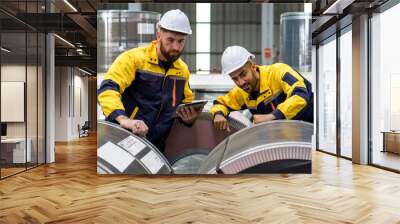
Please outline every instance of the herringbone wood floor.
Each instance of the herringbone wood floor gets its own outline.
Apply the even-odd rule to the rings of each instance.
[[[217,177],[194,177],[144,177],[122,176],[97,176],[96,171],[96,144],[94,136],[79,141],[56,145],[56,163],[40,167],[0,181],[0,223],[178,223],[375,223],[400,223],[400,175],[382,170],[373,167],[354,165],[349,161],[318,152],[313,153],[313,175],[252,175]]]

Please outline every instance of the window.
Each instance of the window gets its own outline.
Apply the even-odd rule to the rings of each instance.
[[[344,31],[340,38],[340,142],[341,146],[340,147],[341,155],[345,157],[352,158],[352,38],[351,25],[348,30]]]
[[[400,51],[400,45],[397,43],[400,38],[400,34],[397,30],[393,29],[400,20],[400,6],[399,4],[379,14],[374,15],[371,20],[372,37],[371,62],[372,71],[371,74],[371,115],[372,159],[372,163],[378,165],[393,169],[400,170],[400,156],[383,144],[390,144],[392,140],[385,141],[384,137],[384,132],[389,133],[400,130],[400,102],[398,98],[400,94],[400,69],[398,65],[398,55]],[[393,140],[395,148],[399,149],[398,140],[399,134],[394,133]]]
[[[336,88],[336,44],[335,35],[326,42],[320,45],[318,49],[318,120],[318,149],[324,151],[332,153],[336,153],[336,95],[337,97]]]
[[[201,74],[209,74],[210,72],[210,25],[211,3],[197,3],[196,6],[196,40],[200,40],[196,42],[196,73]]]

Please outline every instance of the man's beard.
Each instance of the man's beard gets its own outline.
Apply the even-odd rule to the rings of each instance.
[[[250,88],[247,90],[242,88],[244,91],[250,94],[252,92],[257,91],[257,83],[258,81],[256,77],[256,73],[252,71],[252,81],[248,83],[245,84]]]
[[[173,56],[168,53],[163,46],[162,42],[160,42],[160,51],[163,56],[166,60],[166,61],[171,63],[178,59],[180,56],[182,52],[182,51],[177,54],[178,55]]]

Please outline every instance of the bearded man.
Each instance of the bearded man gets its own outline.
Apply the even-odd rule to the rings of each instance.
[[[107,121],[114,122],[140,136],[145,137],[163,152],[165,142],[177,113],[179,121],[191,126],[201,112],[189,107],[176,113],[176,108],[181,103],[190,103],[194,97],[188,83],[190,74],[188,66],[179,58],[185,47],[186,37],[192,33],[189,20],[183,12],[177,9],[166,12],[162,17],[157,25],[157,39],[147,46],[131,49],[118,56],[109,69],[98,91],[98,100]]]

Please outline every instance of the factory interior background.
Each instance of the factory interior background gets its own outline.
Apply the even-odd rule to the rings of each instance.
[[[400,34],[394,27],[400,19],[400,4],[394,0],[363,1],[325,0],[311,0],[287,2],[271,1],[262,4],[258,1],[247,1],[240,3],[198,3],[194,4],[149,2],[143,3],[106,0],[1,0],[0,5],[0,34],[1,128],[2,138],[0,148],[0,222],[13,223],[23,220],[34,222],[68,221],[75,222],[91,220],[102,222],[130,220],[142,223],[161,223],[208,222],[215,220],[228,223],[271,222],[304,222],[397,223],[400,219],[398,202],[400,183],[400,104],[396,97],[400,92],[400,72],[396,63]],[[261,176],[241,175],[227,178],[187,177],[158,177],[154,178],[123,176],[103,177],[96,172],[97,133],[97,120],[103,116],[97,105],[96,89],[111,60],[104,58],[105,45],[98,31],[103,25],[99,16],[105,10],[122,10],[135,13],[153,11],[161,14],[176,7],[188,14],[194,34],[188,39],[182,58],[189,66],[193,79],[198,82],[196,75],[211,76],[220,73],[220,58],[224,47],[234,43],[240,43],[256,56],[256,64],[270,64],[283,60],[282,17],[283,13],[303,12],[310,13],[310,39],[309,66],[302,67],[302,74],[312,82],[315,99],[314,135],[312,141],[312,174],[267,175]],[[199,84],[196,94],[208,99],[227,90],[209,91]],[[119,51],[151,39],[136,40],[124,46],[120,44],[123,34],[114,36]],[[216,80],[230,86],[230,79]],[[200,39],[208,44],[198,44]]]
[[[184,50],[181,57],[188,66],[190,71],[189,85],[197,100],[208,100],[201,115],[189,129],[176,120],[168,136],[163,150],[149,145],[144,149],[130,149],[131,146],[123,143],[128,139],[132,140],[136,136],[122,134],[119,129],[115,130],[113,124],[101,123],[97,133],[98,145],[98,168],[99,174],[177,174],[194,174],[215,173],[211,167],[220,167],[219,173],[235,174],[240,172],[255,173],[289,172],[304,173],[311,173],[311,144],[314,126],[297,124],[293,129],[292,134],[303,137],[297,138],[279,136],[280,142],[289,141],[298,141],[288,148],[299,148],[299,141],[309,145],[297,150],[295,158],[279,157],[281,169],[275,165],[273,170],[262,168],[252,168],[267,162],[260,161],[245,168],[238,164],[244,163],[246,157],[240,157],[239,154],[246,150],[238,141],[247,141],[247,146],[254,140],[247,135],[264,135],[260,131],[250,130],[234,136],[233,134],[249,126],[249,110],[244,110],[229,117],[235,120],[230,122],[231,132],[218,131],[213,127],[209,113],[212,103],[219,96],[227,94],[235,85],[228,75],[222,75],[221,56],[226,47],[236,45],[242,46],[254,54],[256,64],[286,63],[308,79],[312,80],[311,63],[312,48],[311,39],[311,4],[298,3],[286,4],[246,4],[242,3],[232,4],[222,3],[192,4],[160,4],[148,3],[128,5],[128,11],[123,4],[98,4],[97,24],[98,56],[98,66],[97,81],[100,86],[108,69],[121,53],[135,47],[148,46],[155,38],[157,23],[163,14],[174,8],[181,9],[192,23],[192,34],[187,36]],[[265,134],[279,131],[277,124],[263,127]],[[104,122],[105,118],[99,104],[97,117],[99,121]],[[278,154],[265,150],[265,157],[278,158]],[[264,145],[277,141],[278,137],[265,139]],[[129,154],[118,149],[119,146],[136,156],[129,159]],[[161,162],[146,163],[147,160],[154,161],[150,156],[157,157]],[[253,158],[257,157],[254,149],[246,158]],[[223,167],[235,167],[234,171],[223,171]],[[234,162],[227,165],[228,158],[236,158]],[[260,148],[262,142],[248,148]],[[240,125],[232,125],[235,121]],[[280,149],[281,153],[286,149]],[[294,159],[298,160],[295,164]]]

